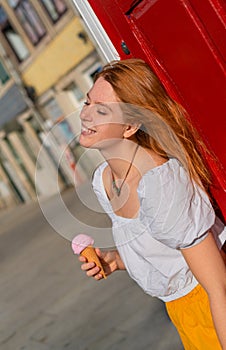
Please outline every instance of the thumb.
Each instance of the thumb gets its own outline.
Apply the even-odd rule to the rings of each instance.
[[[99,258],[104,258],[104,254],[99,248],[95,248],[96,253]]]

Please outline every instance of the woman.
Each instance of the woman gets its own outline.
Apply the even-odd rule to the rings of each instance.
[[[204,146],[189,123],[181,106],[170,98],[156,76],[142,60],[132,59],[110,63],[97,75],[94,85],[87,95],[87,100],[81,114],[82,129],[80,139],[81,146],[98,149],[106,160],[95,172],[93,179],[93,188],[101,204],[112,220],[112,230],[117,250],[107,251],[96,250],[102,262],[107,275],[117,270],[127,270],[130,275],[143,289],[146,293],[159,298],[165,302],[170,317],[177,328],[185,348],[209,350],[226,349],[226,269],[220,252],[226,235],[222,222],[216,217],[208,195],[211,182],[209,173],[200,151]],[[97,280],[102,278],[98,267],[80,257],[82,270]]]

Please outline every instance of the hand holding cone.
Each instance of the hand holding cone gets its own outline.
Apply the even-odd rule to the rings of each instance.
[[[101,269],[99,273],[106,279],[106,276],[99,258],[97,255],[95,250],[93,246],[94,242],[93,238],[87,235],[83,234],[78,234],[80,235],[75,236],[72,241],[72,249],[74,253],[75,254],[84,256],[87,260],[89,262],[93,262]]]

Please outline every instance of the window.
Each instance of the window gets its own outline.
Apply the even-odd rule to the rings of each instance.
[[[0,6],[0,28],[4,36],[8,42],[15,54],[17,58],[20,62],[25,60],[29,55],[29,52],[23,40],[20,36],[12,26],[8,19],[7,13],[4,10],[2,6]]]
[[[73,82],[70,84],[66,87],[65,87],[64,91],[71,92],[76,99],[77,101],[81,101],[84,97],[84,94],[78,86]]]
[[[44,111],[45,111],[49,118],[51,118],[52,121],[57,121],[57,119],[63,116],[63,113],[59,105],[55,99],[53,98],[49,99],[43,106]]]
[[[55,99],[54,98],[50,98],[43,106],[43,108],[45,112],[48,116],[54,123],[56,125],[51,131],[57,140],[58,143],[61,144],[70,143],[74,138],[75,137],[73,132],[68,122],[64,118],[63,112],[62,111],[59,105]]]
[[[6,71],[2,63],[1,62],[0,60],[0,85],[3,85],[10,79],[9,76]]]
[[[15,13],[23,28],[33,45],[35,45],[45,36],[46,32],[46,30],[42,22],[33,6],[30,2],[29,0],[8,0],[9,5],[13,8]]]
[[[41,0],[42,3],[49,16],[54,23],[58,21],[61,16],[67,11],[67,8],[64,0]]]
[[[102,68],[100,65],[99,67],[89,74],[91,79],[94,81],[95,75],[98,73],[102,70]]]

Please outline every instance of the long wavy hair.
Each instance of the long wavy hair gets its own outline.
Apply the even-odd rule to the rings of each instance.
[[[143,60],[137,59],[129,59],[120,61],[113,61],[104,66],[103,70],[95,76],[95,82],[99,77],[103,77],[113,88],[122,106],[127,121],[131,123],[139,123],[141,126],[135,135],[137,143],[152,150],[161,156],[166,158],[171,157],[177,158],[189,174],[191,179],[198,183],[209,195],[209,189],[211,182],[211,176],[203,155],[208,151],[200,137],[190,123],[189,118],[183,107],[176,102],[170,97],[157,77],[148,65]]]

